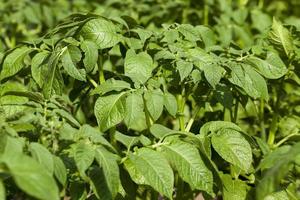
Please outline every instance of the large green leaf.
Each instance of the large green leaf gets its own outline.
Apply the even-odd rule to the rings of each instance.
[[[244,182],[238,179],[237,180],[233,180],[231,176],[226,174],[222,174],[224,175],[221,175],[223,185],[222,194],[224,200],[245,200],[247,195],[247,184]]]
[[[22,46],[18,48],[17,48],[7,55],[4,59],[1,72],[0,75],[0,80],[4,80],[3,79],[14,75],[18,72],[25,66],[24,62],[24,58],[32,51],[32,49],[26,46]]]
[[[110,21],[106,20],[102,18],[98,18],[96,19],[92,19],[85,23],[82,28],[80,32],[81,36],[86,40],[89,40],[93,42],[97,45],[99,49],[103,49],[112,47],[116,45],[120,40],[121,38],[117,31],[119,31],[116,25],[115,25]]]
[[[34,159],[35,158],[46,170],[52,175],[54,171],[54,163],[52,154],[49,152],[47,148],[42,145],[38,143],[30,143],[30,151]]]
[[[95,151],[95,158],[98,163],[100,167],[102,172],[102,176],[100,179],[102,178],[102,181],[100,185],[97,185],[97,189],[98,195],[101,199],[114,199],[117,194],[119,190],[120,180],[119,173],[119,169],[118,165],[117,160],[118,157],[114,154],[108,151],[104,148],[100,146]]]
[[[147,128],[146,119],[144,109],[144,103],[142,95],[137,93],[131,93],[126,99],[126,112],[125,116],[124,121],[127,127],[134,130],[141,131]]]
[[[94,110],[97,121],[101,131],[105,131],[121,122],[124,119],[125,115],[125,104],[124,93],[119,93],[121,94],[116,94],[107,96],[99,97],[95,104],[95,108]]]
[[[284,50],[285,54],[289,57],[294,52],[294,48],[291,34],[282,24],[282,23],[274,18],[273,19],[272,29],[271,32],[269,34],[270,40],[275,46],[279,47]]]
[[[251,57],[247,58],[247,61],[258,70],[258,72],[268,79],[277,79],[285,75],[287,71],[287,69],[285,65],[278,55],[275,53],[272,52],[268,53],[266,60],[263,60],[257,57]]]
[[[172,197],[174,181],[174,177],[173,172],[167,160],[159,153],[153,150],[146,148],[141,148],[134,154],[130,154],[128,159],[124,163],[126,168],[134,182],[138,184],[144,184],[150,186],[160,193],[171,199]]]
[[[218,83],[219,83],[225,72],[225,70],[223,68],[216,64],[210,64],[203,67],[204,73],[204,75],[208,83],[214,88],[215,88]]]
[[[94,160],[95,155],[95,151],[91,144],[87,144],[82,142],[80,142],[73,144],[71,147],[71,156],[73,157],[77,167],[79,171],[82,176],[85,176],[85,171],[90,167]]]
[[[71,45],[69,46],[64,48],[61,58],[62,64],[67,73],[74,78],[80,80],[80,81],[84,81],[86,80],[85,75],[85,70],[83,69],[77,69],[76,63],[77,64],[81,59],[81,53],[79,48],[75,46]]]
[[[170,144],[166,144],[161,146],[161,150],[165,156],[178,173],[181,178],[186,182],[190,184],[191,188],[201,190],[211,194],[213,186],[213,177],[212,173],[206,166],[202,160],[197,148],[192,145],[191,144],[179,141],[176,141]]]
[[[201,127],[200,132],[201,135],[208,135],[210,133],[216,133],[220,130],[225,128],[228,129],[232,129],[238,131],[242,131],[240,127],[235,124],[231,122],[225,121],[211,121],[206,123]]]
[[[150,55],[145,52],[142,52],[138,54],[136,54],[134,50],[130,49],[131,50],[128,50],[126,54],[124,66],[125,70],[125,75],[129,77],[135,82],[141,84],[143,84],[151,77],[153,68],[153,61]]]
[[[87,73],[91,72],[94,68],[97,62],[98,58],[98,50],[97,46],[94,42],[87,40],[85,40],[81,42],[81,48],[85,54],[85,56],[83,60],[84,65],[87,72]]]
[[[38,199],[49,200],[59,200],[59,191],[55,181],[46,169],[33,159],[25,155],[19,154],[12,157],[7,157],[4,161],[18,187],[20,187],[23,191],[32,196]]]
[[[211,139],[213,147],[216,151],[223,159],[232,164],[247,172],[250,168],[252,161],[252,152],[251,147],[247,140],[245,139],[241,133],[235,130],[231,129],[222,129],[217,132],[217,133],[212,135],[212,139]]]

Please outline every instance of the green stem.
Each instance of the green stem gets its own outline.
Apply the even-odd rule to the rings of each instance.
[[[261,9],[264,7],[264,0],[259,0],[258,6],[260,10]]]
[[[236,123],[237,122],[238,116],[238,110],[239,104],[238,99],[236,99],[234,108],[233,121],[231,122]]]
[[[90,83],[96,88],[98,85],[95,80],[94,80],[88,75],[87,74],[87,78]]]
[[[260,103],[259,112],[260,116],[259,117],[260,121],[261,135],[263,141],[266,141],[266,134],[265,130],[264,117],[264,110],[265,104],[263,99],[260,99]]]
[[[208,25],[209,23],[209,7],[207,3],[207,1],[205,1],[205,3],[203,13],[204,17],[203,15],[203,23],[204,25]]]
[[[177,98],[178,109],[179,113],[178,116],[179,114],[178,120],[179,118],[179,126],[181,131],[184,131],[185,129],[185,121],[184,116],[185,118],[184,114],[185,102],[185,97],[182,95],[178,95]]]
[[[106,81],[105,80],[103,65],[103,60],[102,51],[100,51],[99,54],[98,63],[99,79],[100,84],[102,84]]]
[[[296,136],[300,136],[300,133],[293,133],[289,135],[280,140],[280,141],[272,147],[276,148],[280,146],[285,142],[289,140],[291,137]]]
[[[197,117],[198,114],[201,109],[201,108],[202,107],[198,106],[197,105],[196,110],[191,118],[188,123],[185,129],[186,132],[189,132],[194,122],[196,117]]]

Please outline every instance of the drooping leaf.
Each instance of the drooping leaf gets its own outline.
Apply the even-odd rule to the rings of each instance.
[[[176,141],[171,144],[166,144],[161,146],[161,150],[165,156],[171,164],[176,170],[181,178],[190,185],[192,189],[196,189],[204,191],[208,193],[212,193],[213,181],[213,177],[212,173],[206,166],[202,160],[198,151],[194,146],[188,143],[183,142],[179,141]]]
[[[21,154],[19,155],[14,155],[13,157],[9,157],[5,159],[5,163],[18,187],[28,194],[38,199],[53,200],[59,200],[59,191],[55,181],[46,169],[35,160],[27,156]]]
[[[85,68],[87,73],[91,72],[94,68],[97,62],[98,58],[98,50],[97,46],[94,42],[87,40],[85,40],[81,42],[81,48],[85,54],[83,61]]]
[[[85,172],[91,165],[94,160],[95,155],[95,151],[93,147],[89,144],[86,144],[82,142],[80,142],[73,144],[71,147],[71,155],[74,159],[76,165],[81,175],[81,176],[85,176]]]
[[[96,19],[92,19],[85,23],[82,28],[80,32],[81,36],[86,40],[89,40],[93,42],[97,45],[99,49],[103,49],[112,47],[116,45],[120,40],[121,38],[117,31],[119,31],[116,25],[115,26],[112,22],[102,18],[98,18]]]
[[[146,91],[144,96],[146,103],[147,109],[151,116],[154,120],[155,121],[161,116],[163,109],[164,101],[164,97],[162,92],[160,91],[162,90],[149,90],[147,91]]]
[[[32,51],[32,49],[26,46],[22,46],[18,48],[17,48],[7,55],[4,59],[1,72],[0,75],[0,80],[2,80],[9,77],[14,75],[17,73],[25,66],[24,61],[25,57]]]
[[[137,93],[131,93],[126,99],[126,112],[125,116],[124,121],[127,127],[134,130],[141,131],[147,128],[146,119],[144,109],[144,103],[142,95]]]
[[[126,168],[134,182],[138,184],[144,184],[150,186],[163,195],[171,199],[172,197],[174,181],[174,177],[173,172],[166,159],[159,153],[153,150],[146,148],[141,148],[134,154],[130,154],[128,159],[124,163]]]
[[[172,116],[176,116],[178,107],[177,104],[177,102],[175,96],[170,93],[166,92],[163,97],[164,97],[164,105],[166,109]]]
[[[47,64],[43,62],[47,59],[48,55],[49,57],[49,52],[43,51],[38,53],[32,58],[31,67],[31,73],[33,78],[37,83],[40,87],[42,87],[44,79],[46,78],[47,66]]]
[[[38,143],[30,143],[30,151],[33,157],[34,158],[52,175],[54,171],[54,163],[52,154],[51,154],[47,148],[42,145]]]
[[[100,146],[96,149],[95,154],[95,158],[99,165],[103,174],[102,181],[101,185],[97,185],[97,189],[98,195],[101,199],[114,199],[117,194],[119,190],[120,181],[119,172],[119,168],[117,162],[117,156],[114,154],[108,151],[104,148]]]
[[[151,77],[153,68],[153,61],[150,55],[145,52],[143,52],[136,54],[133,49],[129,49],[126,54],[124,66],[125,70],[125,75],[129,77],[135,82],[141,84],[143,84]]]
[[[85,75],[85,70],[81,69],[77,69],[76,63],[77,64],[81,59],[81,53],[78,47],[71,45],[67,47],[64,47],[67,49],[63,50],[63,52],[61,57],[62,63],[62,64],[67,73],[74,78],[81,81],[85,81],[86,80]]]
[[[67,170],[62,160],[60,160],[62,159],[56,156],[53,156],[54,166],[54,174],[56,178],[59,182],[60,184],[61,182],[62,186],[65,186],[66,185],[67,177]]]
[[[212,135],[212,139],[211,139],[213,147],[216,151],[223,159],[232,164],[247,172],[250,168],[252,161],[252,152],[251,147],[247,140],[245,139],[241,133],[235,130],[231,129],[227,129],[223,128],[225,129],[220,129],[217,133]]]

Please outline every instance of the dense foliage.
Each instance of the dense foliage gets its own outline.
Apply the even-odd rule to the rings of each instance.
[[[228,0],[120,0],[92,1],[82,0],[32,1],[26,0],[8,1],[0,0],[0,199],[43,199],[47,200],[66,199],[154,199],[192,199],[201,194],[207,199],[241,200],[245,199],[270,200],[300,199],[300,67],[300,4],[298,0],[285,1],[277,0],[240,1]]]

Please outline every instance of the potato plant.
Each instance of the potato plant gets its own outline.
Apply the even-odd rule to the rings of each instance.
[[[134,1],[117,2],[113,4],[103,3],[102,8],[110,8],[117,11],[110,15],[88,14],[72,14],[47,31],[42,31],[33,37],[23,34],[25,40],[4,48],[0,69],[0,199],[43,199],[47,200],[66,199],[154,199],[194,199],[200,194],[206,199],[243,200],[284,199],[299,199],[300,147],[299,66],[300,58],[299,27],[294,18],[285,23],[280,19],[285,13],[272,18],[268,13],[271,9],[262,10],[268,1],[253,3],[244,1],[221,3],[217,6],[211,1],[205,1],[203,10],[197,11],[193,1],[185,2],[182,10],[172,16],[172,12],[178,4],[157,4],[158,8],[166,6],[165,18],[149,15],[148,1],[138,4]],[[121,5],[131,5],[137,16],[121,15],[127,12]],[[11,35],[6,32],[8,40],[18,35]],[[97,10],[97,4],[91,3],[93,10]],[[218,10],[216,18],[211,15]],[[298,4],[291,0],[290,5]],[[271,5],[278,3],[274,0]]]

